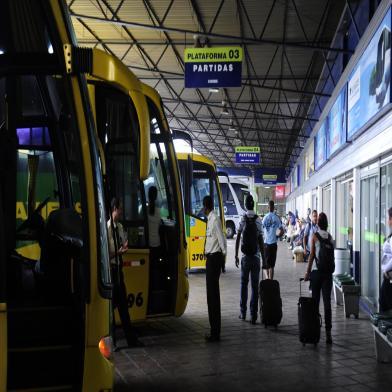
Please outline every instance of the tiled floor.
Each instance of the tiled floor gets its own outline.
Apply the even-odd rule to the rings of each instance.
[[[392,391],[392,364],[377,364],[375,357],[371,327],[365,314],[361,314],[358,320],[345,318],[341,307],[333,307],[333,333],[334,343],[332,347],[326,346],[323,329],[320,343],[317,348],[310,346],[303,347],[298,340],[297,303],[299,292],[298,278],[303,275],[305,264],[294,264],[285,243],[279,244],[276,278],[280,281],[284,316],[278,331],[266,329],[259,324],[254,325],[238,320],[240,275],[234,264],[234,239],[228,243],[229,249],[226,274],[221,276],[222,326],[222,339],[220,343],[205,343],[204,335],[208,330],[204,272],[190,275],[190,300],[185,314],[180,318],[167,318],[155,319],[139,326],[146,348],[123,349],[115,354],[116,376],[116,391],[223,391],[266,391],[270,392],[299,391],[351,391],[355,392],[370,391]]]

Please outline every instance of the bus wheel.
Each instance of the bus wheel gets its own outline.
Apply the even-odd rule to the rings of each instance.
[[[235,228],[233,224],[234,223],[228,222],[226,224],[226,235],[228,239],[230,239],[234,237],[235,232]]]

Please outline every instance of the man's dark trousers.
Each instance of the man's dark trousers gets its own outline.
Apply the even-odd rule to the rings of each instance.
[[[221,311],[220,296],[219,279],[222,267],[224,263],[224,255],[220,252],[215,252],[217,253],[207,254],[206,267],[206,277],[207,299],[209,319],[211,330],[211,336],[215,338],[220,338],[221,322]]]
[[[257,255],[251,256],[243,255],[241,262],[241,294],[240,305],[241,313],[244,317],[247,311],[248,289],[249,275],[251,275],[251,287],[252,291],[250,304],[250,308],[251,318],[255,320],[257,319],[258,309],[259,284],[260,270],[260,259]]]

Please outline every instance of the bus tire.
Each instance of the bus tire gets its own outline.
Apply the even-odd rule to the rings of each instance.
[[[227,222],[226,225],[226,235],[228,239],[230,239],[234,237],[235,231],[235,227],[233,223],[231,222]]]

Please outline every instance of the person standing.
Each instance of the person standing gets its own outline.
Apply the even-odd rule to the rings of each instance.
[[[384,312],[388,311],[392,309],[392,232],[387,238],[383,246],[383,253],[381,263],[382,266],[383,280],[380,290],[379,301],[380,312]],[[391,233],[392,225],[392,208],[388,208],[388,218],[387,225]]]
[[[111,269],[111,273],[113,288],[113,296],[112,300],[113,306],[113,313],[115,308],[117,308],[119,313],[120,318],[127,342],[129,347],[136,347],[145,346],[142,342],[138,340],[136,333],[132,327],[128,307],[125,283],[124,284],[123,263],[122,256],[128,249],[128,242],[125,237],[123,227],[120,221],[123,209],[119,199],[115,197],[111,202],[111,219],[109,219],[107,223],[108,233],[109,253]],[[113,331],[113,340],[115,344],[115,334]]]
[[[311,208],[307,208],[307,210],[306,223],[311,223]]]
[[[251,323],[256,324],[258,309],[258,294],[260,270],[260,255],[264,250],[264,246],[262,232],[262,220],[254,211],[254,201],[252,195],[247,195],[245,202],[245,206],[247,210],[246,214],[242,217],[237,234],[235,249],[235,264],[238,269],[239,265],[239,260],[238,256],[239,246],[242,237],[242,243],[241,250],[243,254],[241,261],[241,287],[240,310],[240,319],[246,320],[249,274],[251,277],[251,287],[252,291],[250,305]]]
[[[159,255],[161,246],[160,236],[159,231],[161,223],[161,218],[160,209],[156,207],[157,194],[158,194],[156,186],[151,186],[148,190],[148,227],[149,241],[150,251],[155,254]]]
[[[207,342],[216,342],[220,340],[221,324],[221,315],[220,292],[219,283],[220,273],[225,271],[226,239],[223,233],[221,222],[214,211],[213,199],[209,195],[204,197],[203,202],[204,213],[207,218],[206,238],[204,251],[206,259],[206,282],[207,300],[210,329],[210,334],[205,336]]]
[[[160,208],[157,208],[156,203],[158,193],[156,186],[151,186],[148,190],[148,232],[150,252],[150,276],[152,271],[158,272],[157,271],[159,268],[159,259],[162,259],[162,250],[161,246],[160,233],[161,219]]]
[[[317,232],[319,228],[317,224],[318,217],[317,210],[313,210],[312,213],[311,220],[306,226],[303,239],[303,245],[305,260],[306,262],[308,258],[311,250],[311,246],[313,235]]]
[[[265,271],[267,279],[274,279],[274,268],[276,263],[277,251],[277,230],[282,229],[282,224],[279,218],[274,211],[274,201],[270,199],[269,204],[269,213],[265,215],[263,219],[262,224],[264,231],[264,249],[263,270]]]
[[[324,307],[324,315],[326,335],[326,344],[332,344],[332,338],[331,334],[332,324],[331,298],[332,284],[332,277],[335,265],[334,262],[334,249],[332,236],[327,232],[328,224],[328,220],[326,214],[321,212],[318,216],[318,230],[312,235],[311,242],[311,249],[306,273],[304,278],[305,282],[310,280],[312,288],[312,297],[315,301],[317,305],[317,309],[319,308],[320,296],[322,292]],[[315,259],[316,263],[312,263]]]

